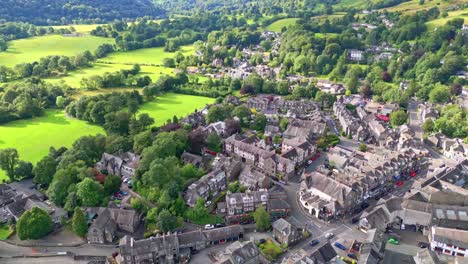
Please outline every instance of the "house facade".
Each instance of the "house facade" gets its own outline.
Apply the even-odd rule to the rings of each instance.
[[[128,178],[133,176],[138,166],[141,157],[139,155],[129,152],[119,153],[113,155],[107,153],[103,153],[101,160],[95,164],[95,168],[99,171],[105,171],[109,174]]]

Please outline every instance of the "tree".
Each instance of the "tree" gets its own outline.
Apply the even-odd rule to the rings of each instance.
[[[153,141],[153,137],[151,131],[148,130],[140,133],[134,136],[133,150],[137,153],[142,153],[143,150],[147,147],[151,146],[151,145]]]
[[[34,182],[40,184],[48,186],[52,181],[55,173],[57,164],[55,160],[51,157],[47,156],[44,156],[36,165],[33,170],[34,176]]]
[[[233,111],[232,112],[232,116],[234,117],[238,117],[240,121],[241,126],[245,126],[248,121],[249,117],[250,119],[251,112],[245,105],[241,105],[236,107],[235,107]]]
[[[435,127],[434,128],[434,123],[432,119],[431,118],[427,118],[422,125],[422,129],[425,133],[429,133],[433,132]]]
[[[33,167],[32,163],[20,160],[17,165],[15,169],[15,177],[18,179],[29,178],[33,176]]]
[[[429,101],[433,103],[447,103],[450,99],[450,90],[448,87],[441,85],[437,85],[430,91],[429,96]]]
[[[261,232],[263,232],[269,230],[271,227],[271,221],[269,213],[268,213],[263,205],[260,205],[255,211],[253,214],[254,219],[256,224],[256,229]]]
[[[112,175],[108,175],[104,183],[104,191],[109,195],[110,195],[120,190],[121,182],[121,178],[118,176]]]
[[[207,146],[210,150],[217,152],[221,152],[221,139],[217,134],[213,132],[208,135],[206,140]]]
[[[187,217],[193,221],[196,222],[200,221],[207,218],[209,215],[207,210],[204,204],[204,200],[202,198],[198,198],[196,203],[193,209],[189,210],[187,213]]]
[[[0,168],[5,171],[7,175],[10,179],[10,181],[14,181],[15,177],[15,168],[18,163],[19,159],[19,155],[16,149],[12,148],[5,148],[7,149],[0,150]]]
[[[252,127],[254,130],[262,131],[264,130],[267,123],[267,119],[265,115],[261,114],[257,114],[254,118],[253,122]]]
[[[163,209],[159,214],[157,218],[157,224],[160,230],[164,232],[170,231],[176,228],[177,228],[178,224],[177,217],[171,214],[168,209]]]
[[[362,152],[366,152],[367,150],[367,144],[363,143],[362,142],[359,146],[359,150]]]
[[[34,239],[38,239],[43,237],[51,232],[53,228],[52,220],[49,214],[44,210],[38,207],[34,207],[27,211],[20,217],[16,226],[16,231],[20,239],[21,240]]]
[[[83,237],[86,235],[88,228],[88,227],[84,214],[80,208],[78,207],[76,207],[74,211],[73,217],[72,220],[72,226],[73,232],[77,235],[81,237]]]
[[[287,128],[289,124],[289,120],[286,118],[282,117],[280,120],[279,125],[282,131],[285,131]]]
[[[390,114],[390,123],[395,127],[405,124],[407,120],[407,114],[402,110],[398,110],[393,112]]]
[[[81,202],[83,206],[96,206],[100,205],[103,199],[104,189],[102,185],[90,178],[85,178],[83,181],[77,184],[77,195]]]

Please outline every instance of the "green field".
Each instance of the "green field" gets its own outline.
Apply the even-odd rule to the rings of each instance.
[[[65,37],[58,35],[49,35],[23,39],[11,41],[6,52],[0,52],[0,65],[11,67],[17,64],[37,61],[42,57],[50,55],[57,55],[72,56],[87,50],[94,51],[99,46],[105,43],[114,44],[114,39],[91,36],[79,37]]]
[[[298,19],[299,18],[285,18],[287,19],[282,19],[274,22],[267,27],[267,30],[277,32],[281,32],[281,31],[283,27],[287,27],[295,24]]]
[[[79,25],[70,25],[56,26],[52,26],[52,28],[57,29],[61,29],[66,28],[64,29],[69,29],[72,27],[74,28],[76,32],[81,33],[89,33],[93,30],[98,26],[101,26],[105,24],[81,24]]]
[[[457,18],[463,18],[465,22],[465,25],[468,21],[468,8],[464,8],[466,9],[448,12],[447,11],[448,16],[444,18],[441,18],[430,21],[425,24],[428,24],[429,28],[434,28],[436,27],[445,25],[448,21]]]
[[[424,4],[422,5],[419,4],[419,0],[410,0],[410,1],[402,3],[398,5],[388,8],[384,9],[390,12],[395,12],[414,13],[422,10],[429,9],[433,7],[437,7],[439,8],[441,12],[449,6],[466,3],[466,1],[464,0],[453,0],[449,1],[443,0],[425,0]]]
[[[59,83],[63,81],[70,86],[76,88],[80,88],[80,83],[82,78],[89,77],[95,75],[102,75],[107,72],[116,72],[123,69],[131,69],[133,65],[119,64],[112,64],[98,63],[94,63],[93,67],[80,69],[75,71],[68,72],[67,76],[59,78],[50,78],[46,80],[52,83]],[[163,74],[173,74],[173,69],[163,67],[155,66],[141,66],[141,71],[138,75],[149,75],[154,82]]]
[[[65,117],[64,112],[59,110],[47,110],[44,116],[31,119],[15,121],[0,126],[0,149],[11,147],[18,150],[21,160],[26,160],[35,163],[47,154],[50,146],[59,147],[64,146],[69,147],[78,138],[85,135],[91,135],[104,132],[101,127],[88,124],[86,122]],[[0,170],[0,180],[6,178],[4,171]]]
[[[165,52],[163,47],[156,48],[151,48],[141,49],[124,52],[115,52],[104,58],[98,61],[105,62],[121,64],[134,64],[136,63],[150,65],[162,65],[163,59],[168,58],[173,58],[176,54],[176,52],[173,53]],[[194,54],[194,46],[190,45],[180,47],[180,51],[186,56]]]
[[[159,126],[164,124],[168,119],[172,119],[174,115],[180,118],[184,117],[195,111],[195,109],[200,110],[207,104],[214,103],[215,99],[206,97],[187,95],[171,93],[167,93],[162,96],[158,97],[154,100],[146,103],[139,109],[139,113],[148,113],[151,117],[155,119],[155,123]]]

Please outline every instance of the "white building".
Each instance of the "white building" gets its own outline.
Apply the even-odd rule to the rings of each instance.
[[[468,231],[464,230],[452,229],[433,226],[431,229],[431,231],[429,239],[431,243],[431,249],[436,252],[450,255],[455,256],[468,257]]]
[[[348,55],[349,59],[350,59],[354,61],[362,61],[364,58],[364,52],[360,50],[355,49],[351,49],[349,50],[348,51]]]

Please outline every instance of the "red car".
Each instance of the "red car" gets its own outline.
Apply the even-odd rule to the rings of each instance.
[[[411,171],[410,174],[411,177],[415,177],[416,176],[416,172],[415,171]]]
[[[403,181],[399,181],[395,184],[399,187],[401,187],[403,185]]]

